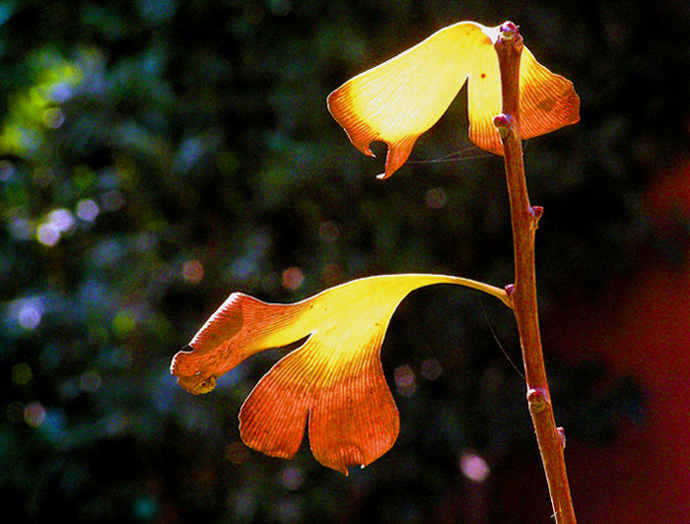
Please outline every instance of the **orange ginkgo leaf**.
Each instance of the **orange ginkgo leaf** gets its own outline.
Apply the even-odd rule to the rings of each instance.
[[[206,393],[215,387],[216,379],[250,356],[264,350],[303,341],[300,346],[278,361],[258,383],[243,405],[240,414],[240,434],[246,444],[271,456],[292,458],[300,447],[307,424],[310,445],[315,458],[324,465],[346,474],[349,466],[369,464],[388,450],[397,438],[399,427],[398,412],[383,374],[380,358],[380,350],[390,318],[400,302],[408,293],[418,288],[434,284],[452,284],[470,287],[490,293],[509,305],[510,301],[504,290],[470,280],[444,275],[407,274],[363,278],[327,290],[295,304],[270,304],[241,293],[233,293],[210,318],[185,348],[174,356],[170,370],[178,379],[179,384],[192,393]]]
[[[351,79],[330,94],[327,101],[329,110],[335,119],[345,130],[354,146],[368,156],[373,156],[369,146],[372,141],[384,142],[389,146],[383,178],[387,178],[405,163],[417,138],[436,123],[447,109],[465,82],[468,81],[468,97],[469,137],[480,148],[502,156],[503,148],[492,118],[501,112],[501,82],[497,56],[494,45],[499,33],[499,27],[490,28],[474,22],[460,22],[440,30],[420,43],[387,61]],[[579,121],[579,99],[570,81],[553,73],[538,63],[530,51],[524,47],[520,70],[520,135],[525,139],[541,135]]]

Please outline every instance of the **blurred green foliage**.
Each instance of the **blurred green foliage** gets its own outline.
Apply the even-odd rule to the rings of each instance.
[[[687,39],[690,11],[685,1],[624,4],[602,1],[582,7],[570,2],[449,2],[310,0],[155,0],[46,2],[6,0],[0,2],[0,401],[0,501],[19,515],[14,522],[39,522],[63,518],[76,522],[437,522],[519,521],[519,508],[495,508],[472,498],[477,488],[460,471],[461,457],[482,455],[493,472],[481,488],[488,493],[501,489],[500,470],[509,460],[539,460],[523,401],[524,384],[495,343],[492,328],[511,358],[520,363],[513,323],[504,308],[472,293],[440,287],[420,291],[405,301],[394,318],[384,349],[384,364],[401,411],[403,433],[393,450],[367,469],[344,478],[317,465],[305,449],[290,463],[248,451],[240,442],[235,418],[244,397],[277,355],[259,356],[230,373],[210,396],[192,397],[179,388],[167,370],[171,357],[229,293],[238,289],[267,300],[291,301],[352,278],[373,274],[416,271],[452,273],[501,285],[511,281],[512,251],[501,161],[468,145],[462,95],[438,125],[420,139],[411,163],[385,183],[375,179],[383,164],[360,156],[326,111],[325,96],[348,78],[410,46],[442,26],[468,18],[491,26],[510,18],[521,25],[527,44],[544,65],[573,80],[582,98],[582,123],[527,143],[526,160],[533,201],[547,208],[539,234],[539,276],[544,310],[555,308],[563,292],[602,293],[608,280],[632,268],[630,252],[650,235],[639,196],[647,180],[688,151],[688,104],[690,55],[678,46]],[[553,377],[571,437],[609,441],[622,417],[641,418],[643,393],[627,377],[611,377],[603,367],[576,369],[552,361]],[[458,152],[455,162],[423,162]]]

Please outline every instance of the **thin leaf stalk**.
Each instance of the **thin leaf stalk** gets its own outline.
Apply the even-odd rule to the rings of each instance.
[[[528,404],[546,476],[555,518],[557,524],[577,524],[571,497],[564,455],[565,439],[563,429],[556,426],[545,369],[538,316],[536,276],[534,256],[535,246],[535,232],[543,209],[530,204],[525,175],[519,121],[520,92],[519,87],[520,60],[523,42],[517,26],[510,22],[502,24],[495,48],[498,55],[502,86],[502,113],[493,119],[504,145],[504,161],[510,204],[513,235],[515,264],[515,280],[513,285],[507,287],[518,327],[525,371]]]

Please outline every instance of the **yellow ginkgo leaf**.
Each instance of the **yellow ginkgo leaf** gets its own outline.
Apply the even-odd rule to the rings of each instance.
[[[324,465],[347,474],[348,466],[369,464],[388,450],[397,438],[399,427],[398,412],[383,374],[380,358],[380,350],[390,318],[402,299],[413,290],[435,284],[456,284],[482,290],[495,296],[509,305],[510,301],[504,290],[470,280],[444,275],[406,274],[371,277],[357,280],[327,290],[295,304],[270,304],[241,293],[233,293],[209,319],[184,350],[174,356],[170,370],[178,379],[179,384],[192,393],[206,393],[215,387],[216,379],[250,356],[267,349],[281,347],[306,339],[299,347],[286,355],[260,380],[242,407],[240,414],[240,434],[246,444],[271,456],[291,458],[300,447],[307,424],[310,445],[316,459]]]
[[[369,146],[372,141],[381,141],[389,146],[383,178],[387,178],[405,163],[418,137],[436,123],[447,109],[465,82],[468,81],[469,138],[482,149],[502,156],[503,147],[492,120],[501,110],[501,82],[497,56],[494,45],[499,33],[499,27],[490,28],[474,22],[460,22],[440,30],[415,46],[372,69],[354,77],[329,95],[327,102],[331,114],[345,130],[354,146],[368,156],[373,156]],[[529,50],[524,47],[520,70],[520,131],[522,139],[538,136],[579,121],[579,99],[570,81],[554,74],[537,62]]]

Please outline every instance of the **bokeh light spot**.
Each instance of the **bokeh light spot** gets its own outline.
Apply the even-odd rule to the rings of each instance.
[[[76,208],[76,214],[79,219],[89,222],[93,222],[97,217],[100,211],[98,206],[94,200],[90,199],[85,199],[78,202]]]
[[[31,331],[37,328],[41,321],[46,308],[40,298],[34,297],[17,299],[10,304],[10,314],[23,329]]]
[[[439,362],[434,358],[430,358],[423,361],[421,365],[420,372],[421,376],[425,379],[431,381],[438,379],[442,372],[442,368]]]
[[[36,237],[39,243],[43,245],[48,247],[52,247],[56,245],[59,241],[61,235],[59,230],[54,223],[45,223],[40,225],[37,229],[36,233]]]
[[[38,242],[48,247],[53,247],[58,243],[63,233],[68,233],[72,232],[75,226],[76,222],[74,215],[68,210],[63,208],[59,208],[52,211],[47,215],[44,222],[37,227],[36,236]]]
[[[196,259],[187,261],[183,264],[182,271],[182,275],[184,280],[192,284],[197,284],[203,279],[204,275],[204,267],[200,261]]]
[[[140,496],[134,501],[132,509],[135,518],[137,522],[152,522],[157,515],[159,508],[157,501],[149,496]]]
[[[135,313],[131,310],[121,310],[116,315],[111,326],[116,337],[121,338],[127,337],[136,327],[137,321]]]
[[[230,270],[233,277],[242,280],[248,280],[252,275],[256,273],[258,269],[258,265],[255,261],[248,258],[240,258],[232,263]]]
[[[50,212],[48,216],[48,222],[54,225],[60,233],[71,231],[75,225],[75,219],[73,214],[67,209],[63,208],[59,208]]]
[[[99,374],[96,370],[89,370],[81,375],[79,384],[82,391],[89,393],[93,393],[99,389],[102,383],[102,380]]]
[[[283,487],[291,491],[296,491],[303,485],[304,481],[304,473],[300,468],[296,467],[288,467],[283,470],[281,475],[280,482]]]
[[[426,205],[434,209],[440,209],[446,205],[447,201],[447,196],[443,188],[437,187],[428,190],[425,195],[425,201]]]
[[[396,385],[397,392],[401,395],[407,397],[413,396],[417,388],[415,373],[409,365],[405,364],[395,368],[394,373],[394,381]]]
[[[296,290],[301,286],[304,281],[305,277],[303,272],[300,268],[296,267],[292,267],[283,271],[281,279],[282,285],[287,289],[292,290]]]
[[[60,104],[65,102],[71,98],[73,93],[73,87],[67,83],[63,82],[59,82],[51,86],[47,94],[47,98],[52,102]]]
[[[490,468],[487,462],[480,456],[474,453],[463,453],[460,458],[460,469],[464,476],[473,482],[480,483],[485,481],[490,476]]]
[[[63,124],[65,120],[65,116],[61,109],[57,108],[51,108],[45,110],[43,114],[43,122],[46,127],[53,129],[57,129]]]
[[[36,428],[40,426],[44,421],[46,417],[46,411],[42,404],[38,400],[30,403],[25,407],[24,412],[24,419],[27,424],[31,426]]]
[[[22,363],[16,364],[12,367],[11,374],[12,382],[17,386],[25,386],[31,381],[33,377],[33,373],[31,368],[28,363],[24,362]]]

